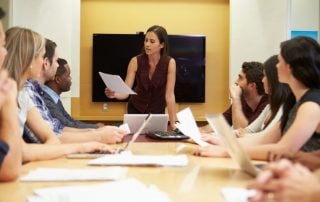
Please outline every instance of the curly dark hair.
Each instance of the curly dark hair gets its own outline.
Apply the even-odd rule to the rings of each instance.
[[[242,70],[245,75],[248,82],[249,83],[255,83],[258,94],[261,95],[265,94],[265,93],[262,81],[263,75],[263,70],[262,63],[254,61],[250,62],[244,62],[242,65]]]

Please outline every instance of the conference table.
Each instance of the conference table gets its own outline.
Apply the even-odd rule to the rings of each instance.
[[[170,141],[158,142],[145,142],[136,142],[132,145],[131,150],[133,154],[165,155],[186,154],[189,161],[188,165],[183,167],[161,167],[149,166],[145,167],[137,166],[129,166],[126,178],[134,178],[147,185],[155,185],[160,190],[169,194],[171,201],[176,202],[195,202],[193,201],[210,202],[225,201],[220,190],[225,187],[245,187],[253,178],[240,170],[234,161],[229,158],[209,158],[193,156],[192,151],[197,148],[197,145],[186,142],[174,142]],[[32,195],[34,189],[49,187],[92,184],[97,183],[101,183],[101,181],[79,182],[21,182],[19,179],[14,182],[4,183],[0,183],[0,202],[23,202],[27,201],[27,197]],[[22,177],[30,171],[38,167],[53,168],[84,168],[93,167],[86,164],[91,159],[70,159],[62,157],[54,160],[31,162],[23,165],[22,172]],[[185,147],[177,153],[177,149],[182,143]],[[125,194],[125,189],[123,192],[118,194]],[[117,148],[122,145],[116,145]]]

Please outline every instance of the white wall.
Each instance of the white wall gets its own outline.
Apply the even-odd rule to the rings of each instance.
[[[257,61],[264,62],[269,56],[279,53],[279,46],[280,42],[288,38],[289,34],[289,18],[290,0],[230,0],[230,52],[229,59],[230,63],[229,72],[229,78],[230,84],[233,84],[241,68],[241,64],[246,61]]]
[[[290,34],[291,30],[308,31],[319,31],[320,24],[319,15],[320,4],[318,0],[236,0],[230,0],[230,53],[229,58],[230,62],[229,73],[229,80],[230,84],[233,84],[240,70],[241,64],[245,61],[250,61],[254,60],[263,62],[270,56],[279,52],[279,48],[280,42],[290,38]]]
[[[263,62],[270,56],[279,52],[279,46],[280,42],[289,38],[289,33],[291,29],[296,29],[319,30],[319,0],[230,0],[230,51],[229,58],[230,62],[229,73],[230,84],[232,84],[236,78],[241,66],[244,61],[259,61]],[[10,26],[15,25],[22,26],[30,28],[51,39],[58,44],[59,55],[67,59],[71,65],[73,81],[72,90],[72,96],[79,96],[80,42],[80,0],[12,0],[12,5],[10,16],[13,18],[9,20]],[[65,105],[70,106],[70,95],[64,94]]]
[[[64,99],[63,99],[67,109],[70,109],[70,101],[69,97],[74,96],[79,96],[80,52],[80,0],[12,0],[12,15],[11,13],[12,20],[10,26],[20,26],[29,28],[56,42],[58,46],[58,53],[60,57],[67,59],[71,67],[73,82],[71,93],[63,94]]]
[[[318,31],[319,29],[319,7],[320,5],[319,0],[291,0],[291,17],[290,26],[291,30],[314,30]]]
[[[9,20],[11,19],[10,16],[10,5],[11,1],[9,0],[0,0],[0,7],[4,10],[6,14],[4,18],[1,20],[3,25],[4,29],[7,29],[9,25]]]

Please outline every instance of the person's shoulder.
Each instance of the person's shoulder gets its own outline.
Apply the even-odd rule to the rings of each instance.
[[[143,53],[141,53],[139,54],[134,56],[133,58],[137,58],[146,57],[147,55]]]
[[[315,89],[310,89],[308,93],[314,95],[320,95],[320,89],[313,88]]]
[[[175,59],[172,57],[168,55],[163,55],[162,54],[161,59],[165,64],[171,65],[171,66],[176,64]]]
[[[169,55],[165,54],[160,57],[163,59],[169,61],[176,60],[174,58]]]
[[[132,56],[131,61],[137,61],[139,57],[139,60],[141,58],[140,55],[138,55],[133,57]]]
[[[28,80],[30,79],[26,80],[23,87],[27,88],[31,88],[34,87],[34,83],[33,80]]]
[[[43,91],[43,98],[47,105],[49,103],[55,104],[53,98],[45,91]]]
[[[23,89],[24,89],[30,92],[34,92],[34,93],[38,91],[40,87],[40,83],[39,85],[38,81],[30,79],[28,80],[24,83]]]
[[[129,63],[129,67],[136,69],[136,67],[138,63],[139,60],[141,61],[142,60],[137,58],[139,57],[137,56],[133,56],[135,57],[132,57]]]
[[[305,94],[302,98],[301,100],[304,101],[315,101],[319,103],[320,103],[320,89],[310,89],[309,91],[305,93]]]
[[[138,60],[142,60],[141,59],[139,56],[141,55],[137,55],[137,56],[132,57],[129,62],[129,64],[137,63]]]
[[[171,63],[175,64],[176,62],[174,58],[169,56],[168,55],[169,59],[169,63]]]

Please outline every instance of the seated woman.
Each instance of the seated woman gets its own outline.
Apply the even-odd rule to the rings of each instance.
[[[176,129],[175,124],[176,120],[174,86],[175,86],[176,72],[176,60],[168,55],[169,45],[167,32],[165,28],[158,25],[153,25],[146,32],[142,53],[132,58],[129,62],[125,82],[131,89],[132,87],[137,94],[130,96],[127,106],[127,113],[132,114],[146,114],[150,113],[159,114],[164,114],[166,106],[167,107],[171,129]],[[121,100],[128,98],[129,94],[116,93],[111,89],[106,88],[105,93],[108,98],[115,98]]]
[[[20,130],[22,146],[22,161],[25,162],[39,160],[45,160],[57,158],[71,153],[75,153],[99,151],[107,151],[111,152],[114,150],[108,145],[96,142],[90,142],[70,144],[62,144],[48,124],[44,121],[28,95],[25,91],[20,91],[18,97],[19,112]],[[9,74],[17,83],[19,91],[21,90],[26,80],[39,74],[42,67],[44,52],[45,54],[45,39],[37,33],[29,29],[17,27],[13,27],[6,31],[6,47],[8,52],[3,64],[4,67],[8,70]],[[22,141],[22,133],[24,124],[27,124],[35,133],[40,135],[41,139],[44,144],[28,144]]]
[[[277,56],[275,55],[268,58],[264,64],[263,63],[264,73],[263,82],[265,91],[268,96],[269,100],[269,104],[267,106],[256,120],[243,130],[238,132],[239,136],[243,136],[247,134],[253,134],[251,133],[261,134],[265,133],[269,129],[273,127],[280,119],[282,115],[283,111],[283,105],[286,101],[288,97],[291,92],[289,86],[286,84],[279,82],[276,66],[278,62]]]
[[[263,66],[264,72],[264,76],[262,80],[266,94],[268,94],[269,103],[264,109],[255,121],[253,122],[247,127],[243,129],[238,129],[234,131],[237,137],[242,137],[246,135],[263,135],[279,121],[282,115],[283,109],[283,105],[287,99],[291,92],[289,86],[286,84],[280,83],[278,77],[277,70],[276,66],[278,62],[277,55],[273,55],[264,62]],[[202,134],[203,139],[208,142],[214,144],[219,144],[219,138],[214,136],[210,134]]]
[[[21,169],[22,155],[22,151],[20,137],[18,117],[14,114],[18,112],[17,101],[16,103],[17,95],[17,85],[15,81],[9,77],[7,71],[2,68],[2,64],[7,53],[5,46],[5,34],[3,28],[1,19],[3,18],[5,14],[2,8],[0,6],[0,181],[10,181],[14,180],[19,176]]]
[[[278,56],[279,62],[277,65],[279,81],[282,83],[287,83],[291,89],[292,93],[284,104],[284,111],[280,122],[275,125],[272,129],[268,130],[267,134],[262,136],[253,136],[241,138],[239,140],[245,148],[250,157],[254,159],[266,160],[268,156],[268,152],[279,151],[286,151],[290,153],[295,153],[301,149],[305,151],[311,151],[320,149],[320,88],[320,47],[316,40],[308,37],[297,37],[281,43],[281,51]],[[217,146],[208,146],[210,147],[200,148],[195,152],[196,155],[207,156],[229,156],[223,147]]]

